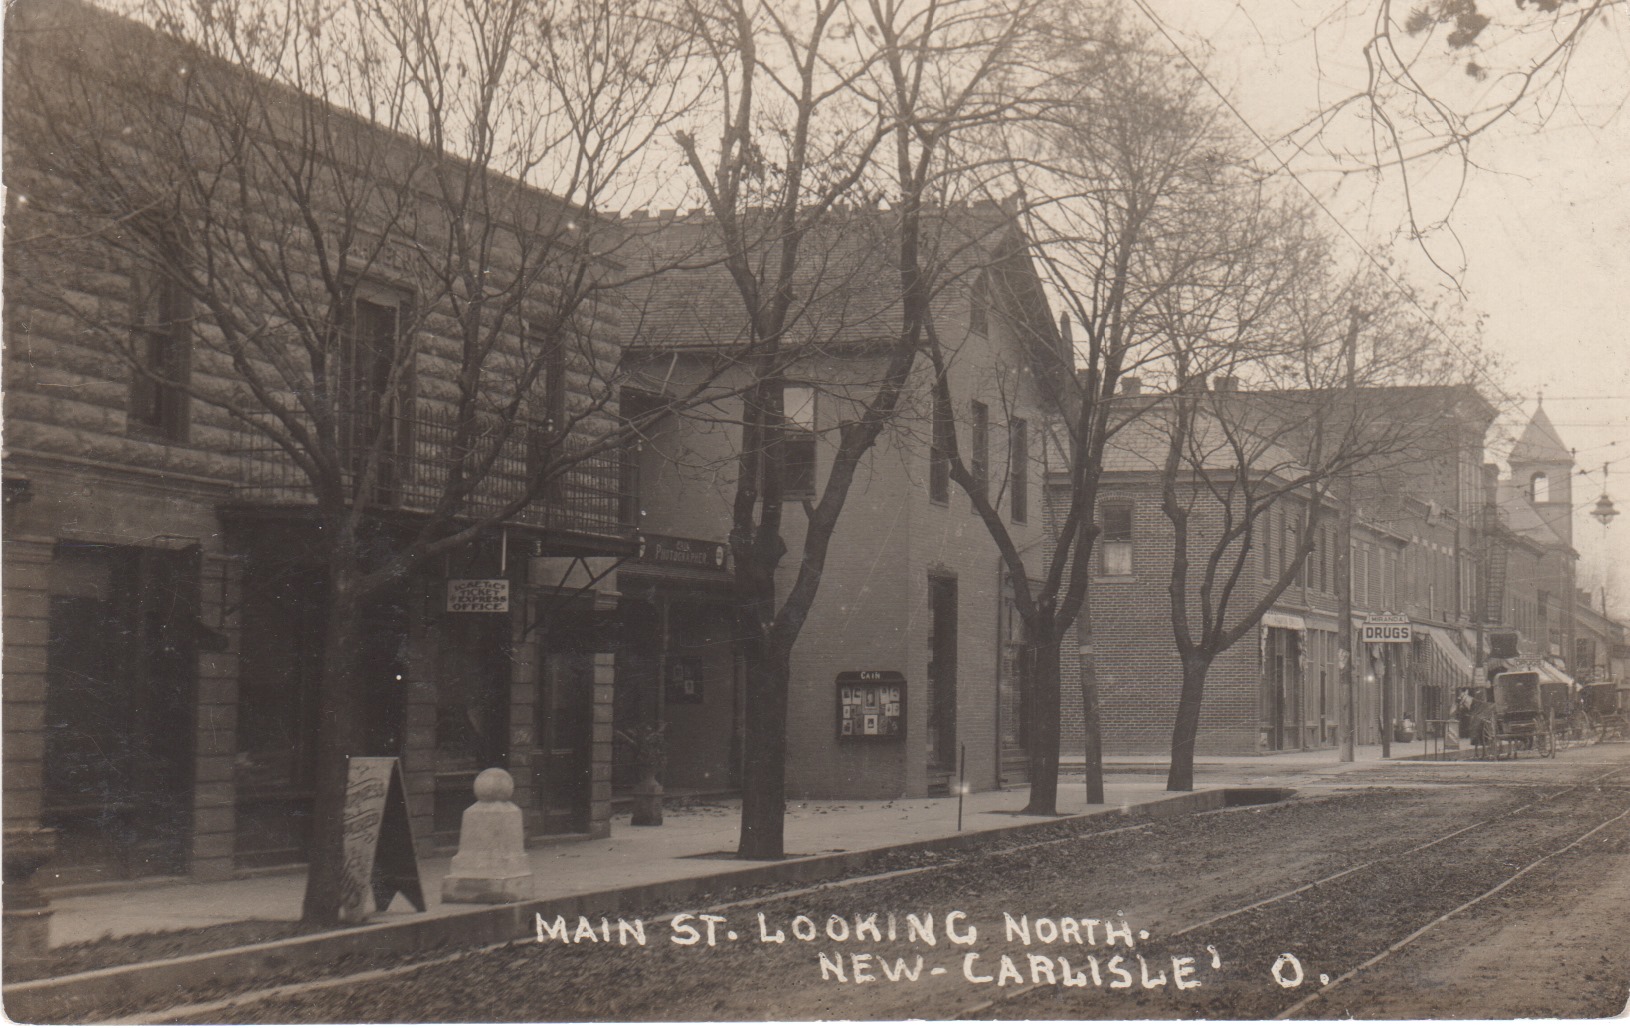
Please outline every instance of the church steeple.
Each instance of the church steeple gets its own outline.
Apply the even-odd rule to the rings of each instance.
[[[1574,456],[1563,443],[1544,410],[1542,397],[1528,424],[1508,457],[1513,481],[1551,529],[1568,545],[1572,546],[1572,474],[1575,464]]]

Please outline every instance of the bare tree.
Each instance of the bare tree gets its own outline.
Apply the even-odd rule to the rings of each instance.
[[[1045,53],[1053,73],[1049,103],[1039,117],[1003,140],[1012,177],[1027,184],[1021,248],[991,268],[1000,306],[1020,332],[1056,415],[1038,464],[1047,476],[1053,546],[1039,555],[1019,547],[1000,514],[1000,493],[988,494],[981,474],[964,460],[954,424],[944,430],[950,447],[951,477],[966,491],[1004,558],[1024,636],[1024,675],[1031,790],[1027,813],[1052,814],[1056,808],[1061,725],[1060,647],[1073,625],[1080,640],[1088,802],[1103,802],[1102,759],[1087,603],[1095,540],[1099,536],[1098,497],[1105,456],[1129,414],[1115,398],[1123,380],[1169,357],[1163,312],[1212,268],[1249,266],[1241,252],[1252,242],[1200,232],[1195,211],[1218,208],[1226,170],[1218,165],[1227,143],[1193,76],[1184,76],[1171,58],[1110,19],[1075,13],[1056,20]],[[1039,274],[1046,294],[1063,308],[1068,334],[1023,314],[1047,301],[1026,291]],[[936,338],[935,363],[948,397],[954,356]]]
[[[1138,429],[1163,452],[1159,474],[1161,510],[1173,528],[1169,593],[1175,642],[1182,672],[1167,788],[1190,790],[1206,677],[1215,659],[1246,636],[1303,572],[1321,523],[1338,505],[1357,502],[1347,485],[1354,476],[1405,470],[1442,452],[1459,433],[1446,430],[1460,401],[1456,383],[1465,376],[1457,350],[1423,321],[1411,318],[1407,300],[1370,282],[1321,285],[1325,255],[1315,246],[1287,256],[1283,247],[1265,248],[1278,274],[1224,292],[1224,303],[1188,302],[1169,310],[1172,347],[1169,395],[1146,402],[1138,413]],[[1270,515],[1294,526],[1293,541],[1270,562],[1264,556]],[[1358,355],[1361,321],[1372,341],[1362,361]],[[1343,542],[1336,551],[1338,591],[1346,555]]]
[[[316,733],[315,816],[303,920],[332,924],[347,904],[341,870],[347,755],[366,752],[360,656],[368,609],[417,571],[506,524],[578,525],[609,538],[625,534],[618,455],[632,427],[618,420],[619,349],[604,315],[626,229],[594,212],[620,192],[681,108],[687,36],[667,27],[647,0],[594,4],[475,0],[429,5],[344,0],[291,6],[156,0],[142,9],[146,24],[12,9],[7,32],[8,135],[53,156],[32,181],[10,183],[27,193],[27,218],[7,225],[11,260],[36,270],[21,278],[30,304],[73,323],[85,343],[131,375],[133,414],[166,441],[185,441],[255,496],[312,510],[327,593]],[[136,287],[129,307],[106,295],[109,274]]]
[[[747,675],[741,857],[763,859],[783,855],[787,694],[791,652],[819,589],[829,545],[860,463],[899,410],[924,340],[938,223],[933,211],[957,195],[956,138],[999,117],[1012,104],[1003,87],[1018,36],[1030,26],[1031,3],[1004,5],[978,0],[823,0],[793,11],[761,0],[731,0],[689,8],[690,23],[714,59],[711,146],[699,131],[679,138],[710,218],[717,253],[740,298],[747,337],[736,358],[749,372],[736,465],[730,536]],[[880,331],[882,309],[871,312],[872,359],[846,366],[867,369],[832,385],[843,393],[847,415],[835,433],[828,476],[814,498],[803,500],[803,549],[790,588],[778,594],[774,576],[787,550],[783,537],[787,502],[786,369],[801,356],[853,342],[853,323],[821,317],[835,281],[824,277],[834,247],[854,248],[858,232],[870,246],[886,247],[897,282],[885,313],[895,322]]]

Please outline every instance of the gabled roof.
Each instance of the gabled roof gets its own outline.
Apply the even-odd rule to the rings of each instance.
[[[717,348],[740,345],[748,339],[741,291],[723,262],[724,246],[715,220],[695,213],[661,218],[632,217],[623,221],[631,236],[628,270],[651,275],[628,290],[631,346],[656,350]],[[902,284],[898,263],[897,213],[866,208],[834,211],[811,227],[801,242],[787,342],[850,346],[895,338],[900,329]],[[953,281],[970,288],[979,268],[1011,264],[1014,247],[1023,247],[1008,218],[992,204],[938,210],[924,215],[923,263],[939,286]],[[758,232],[751,260],[760,280],[767,278],[779,256],[780,240],[768,222]],[[992,290],[993,300],[999,303],[1012,290]],[[1043,311],[1039,321],[1051,323]]]
[[[1574,463],[1573,455],[1563,443],[1540,403],[1508,458],[1508,463],[1515,465],[1544,464],[1559,464],[1571,467]]]

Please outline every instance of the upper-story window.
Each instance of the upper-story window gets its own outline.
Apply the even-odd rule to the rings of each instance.
[[[1133,572],[1133,506],[1130,501],[1110,500],[1101,506],[1101,520],[1102,532],[1101,541],[1102,573],[1106,576],[1130,576]]]
[[[556,334],[528,329],[525,340],[527,363],[538,370],[527,402],[526,467],[529,484],[548,472],[549,459],[567,428],[567,347]]]
[[[792,497],[810,497],[816,494],[816,391],[809,385],[793,384],[783,387],[784,436],[783,489],[785,495]]]
[[[133,330],[131,342],[133,362],[129,406],[129,424],[138,433],[181,443],[188,438],[190,426],[190,398],[187,388],[190,378],[192,342],[190,295],[175,276],[180,270],[182,257],[178,244],[170,244],[163,260],[133,275],[132,318]]]
[[[1530,494],[1534,503],[1544,503],[1549,502],[1550,486],[1548,476],[1545,472],[1536,472],[1531,476],[1530,485]]]
[[[954,424],[948,403],[937,390],[934,395],[931,430],[929,480],[930,500],[939,503],[948,503],[950,487],[950,455],[953,442]]]
[[[361,474],[371,458],[377,458],[376,488],[383,494],[393,491],[401,476],[396,459],[410,451],[412,434],[411,414],[414,380],[408,349],[409,300],[404,292],[366,282],[357,284],[342,340],[338,380],[339,442],[353,473]]]
[[[976,488],[981,496],[985,495],[988,487],[989,445],[989,410],[986,404],[973,400],[971,407],[972,422],[971,431],[971,461],[969,470]]]
[[[1016,523],[1024,523],[1028,516],[1029,438],[1027,420],[1015,417],[1010,424],[1010,465],[1009,472],[1011,496],[1011,519]]]
[[[981,270],[975,280],[970,292],[968,325],[971,332],[980,335],[988,335],[989,328],[990,281],[987,271]]]

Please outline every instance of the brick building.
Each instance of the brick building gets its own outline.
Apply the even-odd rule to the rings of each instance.
[[[1381,742],[1385,724],[1443,715],[1453,701],[1453,690],[1474,680],[1475,571],[1481,536],[1477,528],[1482,439],[1494,412],[1470,390],[1424,389],[1372,399],[1376,404],[1400,402],[1432,412],[1430,432],[1417,432],[1413,443],[1360,470],[1352,487],[1355,527],[1350,547],[1353,623],[1350,627],[1357,685],[1357,742]],[[1158,754],[1169,751],[1182,671],[1173,634],[1169,588],[1174,542],[1173,527],[1161,509],[1161,465],[1167,440],[1159,429],[1140,430],[1135,419],[1108,444],[1098,515],[1105,532],[1097,545],[1090,601],[1092,648],[1105,752]],[[1338,603],[1333,555],[1338,545],[1339,494],[1331,495],[1317,523],[1312,553],[1254,630],[1216,658],[1207,680],[1196,752],[1220,755],[1336,746],[1341,728]],[[1288,493],[1257,519],[1251,553],[1230,609],[1247,610],[1280,575],[1297,544],[1306,500]],[[1081,744],[1081,708],[1079,632],[1065,644],[1064,735],[1066,746]],[[1409,644],[1363,645],[1358,628],[1366,615],[1405,615],[1411,627]],[[1202,501],[1191,507],[1191,561],[1201,559],[1225,524],[1219,506]],[[1257,453],[1261,474],[1295,474],[1297,458],[1264,441]],[[1256,404],[1271,420],[1274,406],[1241,391],[1236,401]],[[1225,482],[1231,465],[1222,464],[1208,473]],[[1127,399],[1122,402],[1154,408],[1156,401]]]

